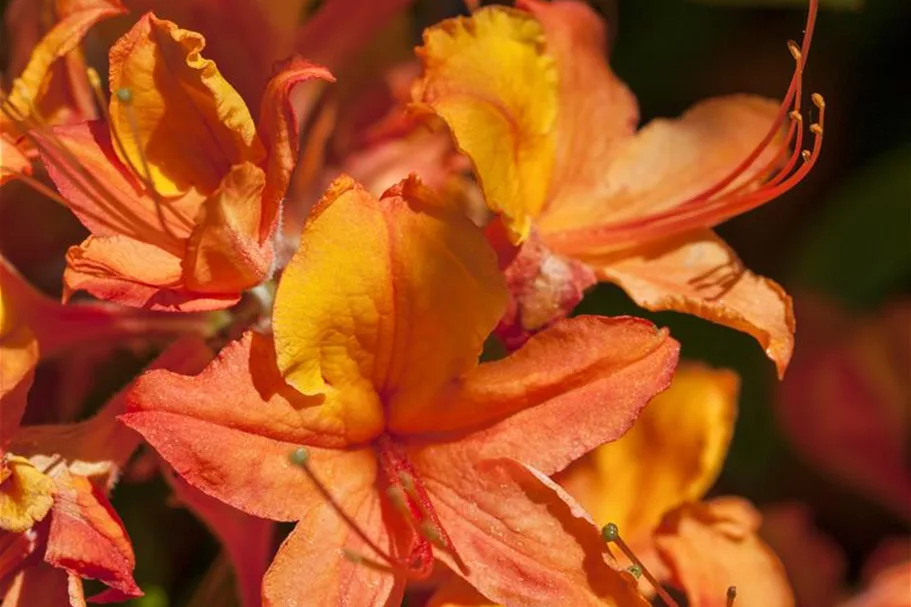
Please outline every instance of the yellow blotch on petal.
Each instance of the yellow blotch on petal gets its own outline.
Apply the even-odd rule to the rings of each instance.
[[[35,468],[28,459],[8,454],[6,460],[0,467],[0,529],[10,532],[19,533],[26,531],[46,516],[53,504],[54,481]]]
[[[474,369],[484,342],[504,311],[507,293],[493,251],[486,243],[480,230],[411,177],[377,199],[348,177],[341,177],[331,186],[304,229],[299,250],[284,271],[277,293],[273,318],[278,366],[287,382],[306,395],[324,395],[323,415],[335,419],[350,443],[371,440],[384,430],[387,414],[401,420],[420,414],[445,383]]]
[[[733,431],[739,380],[735,373],[727,370],[715,370],[692,363],[684,363],[678,369],[669,389],[653,399],[628,433],[618,440],[600,447],[569,468],[558,480],[592,515],[599,524],[615,522],[629,543],[646,540],[667,512],[683,503],[700,499],[714,483],[722,467]]]
[[[558,95],[558,77],[555,62],[546,52],[544,29],[535,18],[524,12],[501,7],[482,8],[470,17],[450,19],[424,31],[424,45],[416,50],[424,69],[423,77],[414,85],[413,98],[417,108],[424,108],[440,116],[448,124],[458,148],[471,159],[489,207],[502,214],[514,241],[523,240],[528,234],[532,218],[544,207],[554,162]]]
[[[193,187],[205,193],[215,190],[233,165],[249,162],[258,164],[264,160],[265,152],[248,109],[240,96],[222,76],[213,61],[203,58],[201,53],[205,45],[203,36],[147,13],[112,48],[110,54],[110,80],[113,93],[110,104],[111,128],[115,137],[123,142],[123,150],[115,146],[118,156],[133,168],[137,175],[146,177],[145,161],[156,189],[162,196],[178,196]]]

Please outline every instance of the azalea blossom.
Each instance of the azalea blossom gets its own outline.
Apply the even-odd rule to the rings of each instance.
[[[505,360],[477,365],[482,344],[502,314],[507,294],[494,254],[476,227],[414,179],[405,180],[377,200],[349,178],[341,177],[325,195],[304,230],[300,248],[280,280],[273,319],[274,337],[250,334],[224,349],[216,362],[195,378],[158,371],[142,377],[129,396],[131,412],[123,416],[191,485],[252,515],[299,523],[281,547],[263,581],[263,604],[396,604],[407,580],[429,576],[436,558],[488,596],[512,605],[571,604],[643,604],[630,577],[613,568],[594,524],[547,478],[587,451],[626,432],[646,401],[666,386],[676,361],[677,346],[666,333],[639,319],[582,317],[556,324]],[[305,474],[288,458],[294,453]]]
[[[470,158],[487,203],[501,218],[512,243],[528,242],[529,252],[518,250],[512,273],[514,303],[505,320],[505,336],[516,343],[570,311],[586,287],[599,280],[618,284],[643,308],[686,312],[753,334],[783,375],[793,348],[794,320],[789,297],[779,285],[744,269],[736,256],[709,228],[762,204],[794,186],[812,167],[821,145],[824,102],[820,96],[812,96],[820,117],[810,128],[815,137],[812,151],[803,150],[802,77],[815,20],[817,2],[811,1],[803,46],[790,45],[797,66],[786,96],[781,103],[749,95],[734,95],[702,101],[675,120],[655,120],[636,131],[638,112],[633,95],[607,65],[605,25],[582,1],[549,2],[519,0],[517,9],[495,6],[434,25],[424,32],[424,45],[417,50],[425,71],[413,90],[414,110],[440,116],[448,125],[458,147]]]
[[[312,79],[332,80],[327,70],[296,58],[280,66],[264,91],[263,110],[257,126],[238,94],[220,74],[215,64],[201,55],[205,45],[202,36],[147,13],[110,49],[111,100],[106,103],[96,75],[90,74],[107,120],[28,131],[65,203],[93,234],[67,254],[66,296],[78,290],[132,306],[185,311],[227,307],[236,302],[242,291],[256,286],[271,276],[273,251],[271,239],[299,146],[297,120],[290,107],[289,94],[296,84]]]

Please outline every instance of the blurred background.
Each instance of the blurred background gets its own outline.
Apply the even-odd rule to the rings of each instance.
[[[737,370],[742,378],[739,421],[727,464],[713,494],[741,494],[769,515],[768,540],[777,548],[791,525],[811,525],[828,538],[825,550],[832,557],[834,584],[858,585],[872,554],[890,538],[908,536],[911,519],[911,458],[907,449],[911,435],[911,87],[911,4],[906,0],[823,0],[805,78],[805,90],[822,92],[827,102],[825,142],[818,165],[798,187],[776,200],[717,229],[749,268],[782,284],[796,301],[798,330],[795,356],[784,384],[777,382],[773,367],[751,337],[693,318],[672,313],[644,314],[618,288],[603,284],[590,293],[576,311],[582,313],[643,315],[667,327],[683,345],[683,357]],[[801,39],[807,4],[800,0],[596,0],[592,5],[610,21],[612,66],[638,97],[643,121],[659,116],[676,116],[704,97],[741,91],[779,98],[785,94],[793,66],[785,41]],[[154,460],[141,458],[112,496],[138,552],[136,579],[147,595],[131,604],[142,607],[214,605],[212,590],[230,583],[230,572],[211,533],[173,499],[169,488],[154,472]],[[0,203],[0,250],[46,292],[59,295],[63,251],[83,238],[83,229],[67,211],[46,200],[25,208],[11,203],[22,194],[15,183],[5,188]],[[79,369],[41,366],[32,399],[61,398],[62,386],[86,384],[72,410],[86,412],[99,405],[145,363],[148,353],[109,352],[86,358]],[[416,44],[423,26],[464,10],[460,1],[419,0],[395,26]],[[107,361],[103,375],[91,374],[97,360]],[[7,66],[10,48],[4,39],[2,65]],[[30,412],[32,422],[41,422],[40,413]]]

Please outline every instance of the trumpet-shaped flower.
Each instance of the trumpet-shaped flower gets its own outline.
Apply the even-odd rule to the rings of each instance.
[[[813,152],[802,151],[801,78],[815,18],[816,2],[812,2],[803,48],[790,47],[798,64],[783,104],[743,94],[704,100],[676,120],[655,120],[636,131],[638,114],[634,97],[606,64],[605,26],[584,3],[519,0],[520,9],[485,7],[471,16],[445,21],[425,30],[423,46],[417,50],[425,72],[412,91],[416,110],[430,112],[445,119],[459,148],[471,159],[489,208],[500,214],[513,243],[538,237],[550,254],[531,251],[532,259],[511,270],[516,282],[543,290],[541,303],[523,288],[516,292],[517,306],[505,320],[531,333],[566,313],[595,279],[619,284],[643,308],[688,312],[754,335],[783,374],[793,348],[794,321],[789,297],[776,283],[748,272],[710,228],[771,199],[793,186],[811,167],[821,144],[823,98],[813,96],[820,112]]]
[[[17,54],[12,59],[22,64],[22,71],[12,83],[9,91],[0,91],[2,110],[0,114],[0,185],[12,179],[19,178],[29,180],[36,151],[24,134],[24,126],[72,123],[95,118],[95,108],[88,82],[85,77],[85,66],[78,46],[90,28],[100,21],[126,12],[119,0],[65,0],[56,3],[57,22],[31,49],[25,39],[16,45]],[[37,21],[36,2],[26,6],[20,2],[9,10],[29,11]],[[15,18],[17,33],[26,28],[23,17]]]
[[[88,600],[96,602],[115,602],[142,595],[131,576],[135,561],[131,544],[121,522],[106,497],[124,465],[139,443],[137,436],[117,422],[116,416],[124,410],[124,397],[122,393],[115,397],[94,417],[79,424],[19,427],[17,421],[3,427],[7,431],[0,441],[0,583],[4,607],[27,607],[42,605],[86,607],[82,579],[98,579],[109,588]],[[197,339],[179,342],[159,358],[153,366],[165,366],[189,372],[200,369],[211,357],[211,353]],[[5,421],[16,414],[5,401],[0,406],[0,415]]]
[[[628,576],[611,567],[595,526],[548,477],[591,449],[624,434],[649,398],[666,387],[677,358],[677,343],[648,322],[630,318],[581,317],[559,323],[504,360],[477,365],[482,344],[502,314],[507,295],[495,256],[477,228],[412,177],[376,199],[349,178],[341,176],[324,196],[305,228],[298,251],[280,279],[273,318],[274,338],[253,333],[227,347],[210,367],[195,378],[161,371],[147,374],[134,386],[124,421],[143,435],[186,481],[210,495],[256,516],[299,523],[280,549],[263,581],[264,604],[397,604],[407,580],[429,575],[437,558],[486,595],[513,605],[643,604]]]
[[[298,59],[283,63],[266,87],[261,117],[257,126],[241,98],[219,72],[215,64],[201,55],[205,44],[203,37],[149,13],[143,16],[110,50],[110,80],[112,91],[106,120],[34,131],[30,134],[65,202],[93,234],[68,252],[65,276],[66,295],[82,288],[98,297],[140,307],[185,311],[226,307],[237,301],[241,292],[262,283],[272,272],[272,237],[298,149],[298,125],[288,98],[295,85],[310,79],[332,80],[327,70]],[[97,97],[103,102],[103,92],[96,86]]]

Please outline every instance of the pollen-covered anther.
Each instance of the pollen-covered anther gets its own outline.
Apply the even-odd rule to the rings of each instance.
[[[670,596],[657,579],[648,569],[621,537],[618,526],[613,523],[609,523],[602,528],[601,534],[605,542],[615,544],[626,557],[632,562],[632,566],[628,570],[637,580],[639,576],[634,573],[633,569],[637,570],[641,576],[644,576],[654,588],[657,594],[664,602],[667,607],[679,607],[679,604]]]
[[[792,40],[787,40],[787,47],[795,61],[800,61],[802,57],[800,47],[796,42]]]

